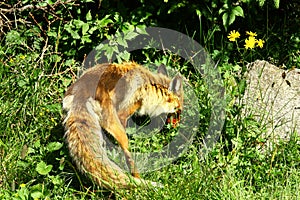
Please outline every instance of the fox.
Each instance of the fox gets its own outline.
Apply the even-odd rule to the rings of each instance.
[[[108,63],[98,64],[86,70],[67,90],[63,99],[63,109],[65,114],[63,122],[65,129],[65,136],[70,155],[78,169],[85,174],[88,174],[95,183],[101,187],[111,190],[118,189],[127,189],[137,187],[143,185],[148,185],[156,187],[161,186],[158,183],[142,179],[129,151],[129,140],[126,132],[127,120],[134,114],[141,116],[147,115],[151,117],[163,114],[169,114],[172,118],[168,120],[175,126],[178,126],[179,116],[183,107],[183,87],[181,75],[176,75],[172,80],[168,77],[165,65],[158,66],[157,73],[152,72],[146,68],[134,62],[126,62],[121,64],[113,63]],[[124,153],[125,159],[131,174],[127,173],[108,157],[105,140],[104,139],[106,133],[112,136]]]

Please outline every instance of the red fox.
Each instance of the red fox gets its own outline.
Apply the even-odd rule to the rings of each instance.
[[[66,131],[65,136],[71,156],[80,170],[92,176],[92,179],[99,185],[108,189],[121,188],[129,188],[144,184],[157,185],[156,183],[141,179],[131,156],[129,149],[128,138],[125,131],[128,118],[135,113],[142,115],[157,116],[163,113],[180,113],[183,105],[183,89],[181,76],[177,75],[171,81],[166,74],[166,67],[160,66],[157,74],[151,72],[145,68],[135,63],[134,62],[119,64],[99,64],[89,69],[73,84],[68,89],[63,100],[63,108],[66,112],[65,118],[63,123]],[[132,176],[126,174],[121,168],[108,158],[105,146],[104,135],[103,129],[116,140],[124,152],[127,164],[131,171]]]

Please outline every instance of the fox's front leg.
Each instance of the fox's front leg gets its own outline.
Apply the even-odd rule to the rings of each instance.
[[[124,128],[126,128],[127,124],[127,119],[135,113],[141,106],[141,102],[139,101],[135,103],[131,105],[130,105],[127,107],[118,111],[118,116],[120,120],[120,121]]]

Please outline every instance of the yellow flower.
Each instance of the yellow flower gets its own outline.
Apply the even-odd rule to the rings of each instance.
[[[247,50],[249,48],[252,49],[255,47],[256,41],[255,37],[249,36],[249,38],[245,40],[245,45],[244,45]]]
[[[234,31],[231,31],[227,37],[229,38],[229,41],[233,41],[233,43],[236,39],[237,38],[241,37],[240,36],[240,33],[238,31],[232,30]]]
[[[256,37],[257,35],[254,31],[254,33],[250,31],[246,31],[246,34],[250,36],[248,37]]]
[[[260,46],[258,47],[263,48],[263,43],[264,45],[265,41],[261,39],[260,39],[256,41],[257,46]]]
[[[22,183],[23,184],[20,184],[21,189],[22,188],[26,187],[26,184]]]

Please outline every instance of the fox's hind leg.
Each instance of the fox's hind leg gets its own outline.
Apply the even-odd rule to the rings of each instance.
[[[101,126],[113,136],[116,140],[124,152],[127,164],[129,167],[132,175],[135,177],[139,178],[140,176],[136,167],[135,166],[134,159],[133,161],[132,156],[129,150],[129,143],[125,128],[121,122],[126,123],[127,120],[122,120],[122,122],[119,120],[121,120],[115,112],[117,112],[116,111],[112,109],[108,109],[113,113],[106,113],[106,115],[102,118],[105,118],[105,123],[102,123]]]
[[[106,127],[106,130],[116,139],[123,151],[125,155],[127,165],[129,166],[131,173],[133,176],[139,178],[140,176],[138,171],[136,167],[135,168],[135,164],[131,154],[129,150],[129,143],[128,138],[126,134],[125,130],[121,124],[122,123],[118,123],[114,124],[110,124],[110,127]]]
[[[119,110],[118,112],[118,116],[120,121],[124,128],[125,129],[127,124],[127,120],[135,111],[141,107],[141,103],[140,101],[133,104],[125,109]],[[126,158],[127,164],[130,166],[131,170],[131,174],[135,177],[140,178],[139,172],[135,166],[134,161],[132,158],[131,154],[128,149],[128,140],[127,143],[127,147],[123,148]],[[127,138],[127,135],[126,136]],[[122,145],[121,146],[122,148]]]

